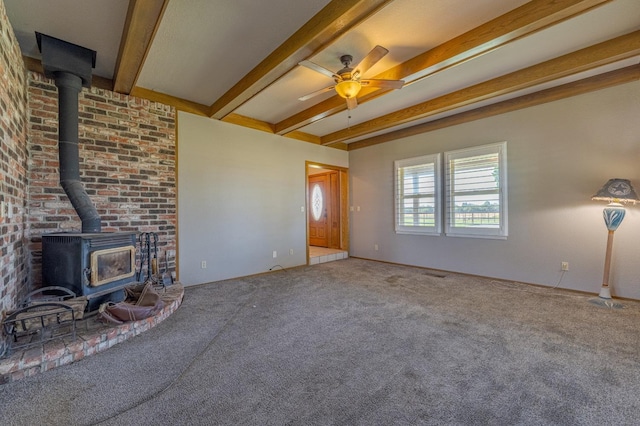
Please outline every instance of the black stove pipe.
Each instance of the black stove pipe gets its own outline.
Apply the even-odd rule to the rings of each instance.
[[[101,218],[83,186],[80,180],[79,165],[78,96],[83,86],[91,87],[91,70],[95,65],[95,51],[90,50],[37,32],[36,36],[42,55],[42,64],[46,76],[54,79],[58,89],[59,127],[59,153],[60,183],[81,220],[83,233],[101,233]]]
[[[101,233],[101,218],[81,182],[79,170],[78,101],[78,95],[82,88],[82,79],[74,74],[59,71],[55,73],[55,84],[58,88],[59,106],[59,153],[60,183],[81,220],[83,233]]]

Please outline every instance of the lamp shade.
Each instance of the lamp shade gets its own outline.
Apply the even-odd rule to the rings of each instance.
[[[609,180],[592,198],[592,200],[614,202],[626,204],[626,203],[635,204],[640,202],[636,193],[629,180],[625,179],[615,178]]]
[[[336,84],[335,89],[338,95],[346,99],[351,98],[355,98],[359,92],[361,88],[361,83],[356,80],[344,80]]]

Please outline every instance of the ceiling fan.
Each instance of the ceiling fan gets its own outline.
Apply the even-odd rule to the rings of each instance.
[[[370,87],[390,89],[399,89],[403,87],[405,81],[399,80],[373,79],[362,79],[363,74],[381,59],[389,52],[386,48],[378,45],[372,49],[362,61],[353,68],[349,67],[354,58],[350,55],[344,55],[339,58],[344,67],[335,73],[319,65],[307,60],[299,62],[299,64],[334,79],[336,84],[329,86],[299,98],[300,102],[321,94],[335,89],[338,95],[345,99],[349,110],[353,109],[357,107],[357,96],[362,87]]]

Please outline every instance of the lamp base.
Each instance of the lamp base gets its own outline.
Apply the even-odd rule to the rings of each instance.
[[[621,309],[623,308],[623,304],[616,301],[610,297],[609,298],[605,298],[601,296],[597,297],[591,298],[590,297],[589,302],[593,304],[604,308],[615,309]]]
[[[605,299],[611,299],[612,296],[611,295],[610,288],[607,286],[602,286],[599,295],[599,297]]]

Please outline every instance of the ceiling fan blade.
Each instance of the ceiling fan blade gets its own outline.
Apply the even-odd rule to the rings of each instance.
[[[354,78],[357,78],[365,73],[389,52],[386,48],[378,45],[371,50],[367,55],[358,65],[354,67]]]
[[[333,85],[332,85],[316,91],[299,98],[300,101],[304,101],[321,94],[333,90],[335,86]]]
[[[363,87],[373,87],[389,89],[398,89],[402,88],[404,84],[404,80],[395,80],[373,79],[367,79],[360,82]]]
[[[298,65],[306,67],[330,78],[336,78],[336,77],[341,79],[341,77],[329,70],[308,60],[305,60],[300,62],[299,61]]]
[[[346,99],[348,110],[351,110],[356,108],[358,104],[357,103],[357,98],[355,97],[349,97],[351,98],[346,98]]]

